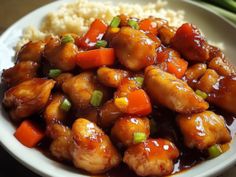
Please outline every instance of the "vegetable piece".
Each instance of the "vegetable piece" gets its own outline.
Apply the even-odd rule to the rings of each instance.
[[[120,110],[124,110],[123,111],[127,109],[128,103],[128,99],[125,97],[121,97],[119,98],[115,98],[115,102],[114,102],[117,108],[119,108]]]
[[[139,87],[142,87],[144,79],[143,77],[134,77],[134,79]]]
[[[186,71],[187,70],[188,62],[181,58],[178,52],[172,49],[169,48],[159,53],[157,53],[157,58],[158,64],[160,64],[164,66],[164,70],[170,73],[175,75],[178,78],[182,78]]]
[[[204,92],[198,89],[195,91],[196,94],[204,99],[206,99],[208,97],[207,93]]]
[[[32,122],[28,120],[24,120],[21,124],[17,129],[14,135],[20,143],[21,143],[26,146],[30,148],[34,147],[44,136],[44,133]]]
[[[133,142],[135,143],[139,143],[144,142],[147,138],[145,133],[141,132],[136,132],[135,134],[134,132]]]
[[[54,78],[60,75],[62,71],[59,69],[50,69],[49,72],[48,76],[52,78]]]
[[[77,40],[76,44],[80,47],[85,48],[89,48],[94,47],[97,41],[100,40],[101,40],[107,29],[107,25],[102,21],[98,19],[94,19],[96,20],[91,24],[89,29],[85,35]]]
[[[106,47],[107,45],[107,41],[105,40],[101,40],[97,41],[97,42],[95,46],[99,48],[102,47]]]
[[[92,94],[92,96],[90,102],[92,105],[96,107],[96,106],[100,106],[103,96],[103,92],[102,92],[98,90],[94,90]]]
[[[67,112],[70,110],[71,106],[71,104],[69,100],[65,98],[62,103],[61,102],[60,109],[61,109]]]
[[[128,22],[129,25],[134,29],[138,30],[139,28],[138,22],[134,20],[130,19]]]
[[[139,90],[132,91],[128,96],[128,100],[127,113],[132,114],[136,114],[144,116],[148,115],[152,110],[151,104],[148,96],[144,90],[142,89],[137,89]]]
[[[148,19],[141,20],[139,23],[139,29],[144,31],[145,32],[149,32],[155,35],[156,36],[158,32],[157,27],[157,23],[152,19],[148,18]]]
[[[87,69],[99,67],[105,65],[111,65],[113,64],[115,60],[115,56],[114,49],[112,48],[101,48],[99,49],[91,50],[78,53],[75,58],[77,62],[78,65],[83,69]]]
[[[61,40],[62,45],[63,44],[71,42],[74,43],[75,42],[73,37],[72,36],[68,34],[68,35],[63,36]]]
[[[110,25],[112,28],[117,28],[119,26],[121,19],[117,16],[115,18],[114,16],[111,22]]]
[[[216,144],[208,148],[209,158],[214,158],[222,154],[222,151],[219,145]]]

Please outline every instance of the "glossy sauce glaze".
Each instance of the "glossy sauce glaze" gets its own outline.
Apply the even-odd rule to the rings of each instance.
[[[175,143],[179,150],[180,154],[179,158],[175,161],[174,168],[172,174],[183,172],[189,169],[194,166],[199,164],[204,161],[208,159],[208,153],[204,151],[201,151],[197,149],[191,149],[183,146],[183,140],[178,128],[177,128],[174,117],[175,119],[176,114],[164,108],[159,108],[155,107],[151,116],[149,117],[153,120],[154,116],[158,123],[157,130],[153,133],[151,135],[152,138],[165,138],[170,140]],[[113,168],[104,174],[90,176],[93,177],[139,177],[122,162],[118,167]],[[236,120],[235,122],[236,117],[232,114],[215,107],[212,107],[211,110],[220,115],[224,116],[227,126],[230,131],[232,138],[236,133]],[[53,160],[58,161],[49,151],[49,148],[51,141],[46,138],[38,145],[37,149],[49,158]],[[68,166],[73,166],[72,162],[63,161],[64,164]],[[230,147],[226,143],[221,150],[225,151]],[[83,171],[84,170],[79,170],[78,173],[90,175]],[[35,118],[40,125],[44,126],[42,122]]]

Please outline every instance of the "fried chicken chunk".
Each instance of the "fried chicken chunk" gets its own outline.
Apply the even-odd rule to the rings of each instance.
[[[118,152],[112,144],[108,136],[98,127],[94,123],[82,118],[78,118],[74,123],[72,127],[73,143],[71,149],[71,153],[73,160],[74,165],[79,168],[83,169],[93,174],[101,173],[106,171],[116,166],[121,162],[121,158]]]
[[[35,42],[29,42],[22,47],[19,52],[17,56],[17,62],[26,61],[30,61],[39,63],[41,60],[42,53],[44,49],[45,45],[45,42],[41,41],[37,41]]]
[[[57,38],[51,38],[45,47],[44,52],[44,56],[49,63],[50,63],[51,67],[55,68],[60,69],[63,71],[69,71],[73,70],[75,66],[75,62],[74,58],[78,51],[78,50],[77,46],[73,43],[71,42],[65,43],[61,43],[61,41]]]
[[[84,109],[88,108],[90,104],[91,97],[94,90],[101,90],[99,91],[103,92],[103,101],[107,101],[106,100],[109,94],[106,88],[97,82],[96,75],[91,72],[82,72],[80,74],[70,78],[63,83],[62,86],[63,91],[67,94],[74,105],[77,109],[79,108]]]
[[[173,170],[173,160],[177,158],[179,156],[179,152],[175,145],[169,141],[164,139],[148,139],[146,141],[129,147],[125,152],[123,160],[129,167],[135,171],[137,175],[144,176],[164,176],[170,174]]]
[[[201,150],[205,149],[215,144],[224,143],[228,143],[231,139],[231,137],[229,132],[225,124],[224,119],[222,116],[218,115],[211,111],[206,111],[201,113],[189,115],[179,115],[177,118],[177,122],[184,137],[184,141],[186,146],[190,148],[196,147],[197,148]]]
[[[183,81],[170,74],[165,72],[154,66],[150,66],[146,68],[145,73],[145,79],[144,79],[146,90],[150,97],[155,103],[160,104],[167,107],[172,110],[181,113],[194,113],[201,112],[205,110],[209,107],[208,103],[204,101],[201,97],[197,96],[193,90]]]
[[[121,64],[128,68],[129,69],[135,71],[141,70],[147,66],[152,65],[155,61],[156,56],[156,52],[155,50],[157,46],[156,45],[152,40],[143,33],[141,31],[133,29],[129,27],[122,27],[118,33],[113,37],[111,41],[111,45],[115,50],[116,57],[117,57]]]
[[[38,78],[34,78],[29,80],[28,80],[21,83],[13,87],[6,91],[4,95],[3,102],[4,106],[9,109],[10,114],[11,118],[15,121],[19,121],[39,111],[46,105],[50,95],[52,88],[54,87],[55,81],[46,79]]]
[[[111,133],[112,138],[119,143],[127,147],[132,145],[135,144],[134,139],[134,134],[137,133],[143,133],[147,136],[145,137],[148,138],[150,133],[150,130],[149,119],[145,117],[122,117],[117,120],[112,128]]]
[[[23,61],[16,64],[16,65],[8,69],[4,70],[3,69],[2,78],[3,82],[6,83],[7,86],[11,87],[16,85],[22,82],[32,78],[37,77],[37,71],[39,66],[37,63],[30,61]]]

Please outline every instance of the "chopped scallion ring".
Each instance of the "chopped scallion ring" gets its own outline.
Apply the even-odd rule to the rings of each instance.
[[[96,44],[94,45],[99,48],[100,47],[106,47],[107,45],[107,41],[105,40],[98,40]]]
[[[121,21],[119,17],[117,17],[117,16],[113,18],[110,24],[111,27],[114,28],[118,27],[120,23],[120,21]]]
[[[52,78],[54,78],[60,75],[61,74],[61,70],[59,69],[50,69],[49,72],[48,76]]]
[[[135,143],[140,143],[146,140],[147,138],[146,134],[142,132],[136,132],[135,134],[134,132],[133,141]]]
[[[134,79],[139,87],[142,87],[144,79],[143,77],[134,77]]]
[[[74,38],[70,35],[66,35],[62,37],[61,42],[62,43],[64,44],[67,43],[71,42],[74,43]]]
[[[91,105],[96,106],[94,107],[100,106],[103,96],[103,92],[102,92],[98,90],[94,90],[92,94],[91,100],[90,101]]]
[[[196,90],[195,92],[196,94],[204,99],[206,99],[208,97],[207,93],[204,92],[200,90]]]
[[[71,106],[71,104],[69,100],[65,98],[62,103],[61,102],[60,109],[61,109],[67,112],[70,110]]]
[[[222,154],[222,151],[219,145],[216,144],[214,145],[209,148],[208,149],[209,156],[210,158],[214,158]]]
[[[129,25],[134,29],[139,29],[139,26],[137,21],[130,19],[128,22]]]

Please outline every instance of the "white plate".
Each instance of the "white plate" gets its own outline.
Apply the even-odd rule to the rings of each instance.
[[[3,110],[2,106],[0,106],[0,141],[3,147],[14,157],[31,170],[43,176],[64,177],[83,177],[75,169],[56,162],[49,159],[38,151],[34,149],[30,149],[25,147],[18,142],[13,135],[15,128],[7,118],[6,114]],[[209,11],[205,8],[188,1],[183,1],[169,0],[169,7],[173,9],[183,9],[186,13],[186,20],[195,24],[200,28],[211,41],[217,41],[224,42],[226,56],[232,59],[232,63],[236,64],[235,54],[236,42],[236,27],[224,19]],[[22,33],[22,29],[30,24],[38,27],[43,16],[49,12],[55,10],[66,1],[57,1],[34,11],[23,18],[10,27],[0,38],[0,71],[4,68],[10,67],[13,63],[12,59],[14,55],[13,47],[19,39],[19,38]],[[209,176],[220,172],[233,165],[236,161],[236,141],[233,141],[231,145],[231,149],[227,152],[215,159],[207,161],[175,176],[178,177],[192,177]],[[149,1],[155,2],[157,0],[148,0],[144,1],[140,0],[118,0],[120,1],[145,3]]]

